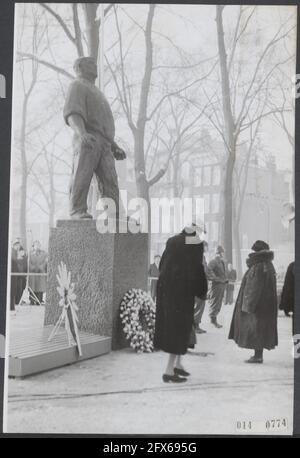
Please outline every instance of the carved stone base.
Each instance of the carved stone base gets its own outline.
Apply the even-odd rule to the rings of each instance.
[[[59,296],[57,289],[58,284],[56,276],[61,260],[65,263],[72,276],[72,281],[76,284],[75,291],[77,297],[79,324],[79,329],[85,331],[104,336],[112,337],[112,350],[127,346],[122,330],[119,314],[120,303],[125,293],[132,288],[139,288],[147,290],[148,248],[148,234],[100,234],[96,229],[96,220],[90,220],[73,221],[69,220],[60,220],[50,233],[48,271],[47,297],[45,315],[45,325],[55,324],[62,309],[58,306]]]

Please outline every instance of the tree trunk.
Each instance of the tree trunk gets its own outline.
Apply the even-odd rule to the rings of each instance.
[[[223,115],[225,128],[225,140],[227,152],[228,153],[225,171],[224,194],[225,203],[224,222],[224,246],[228,262],[232,263],[232,230],[233,208],[233,173],[236,155],[236,144],[234,132],[235,130],[235,125],[232,113],[230,87],[224,36],[222,13],[225,6],[217,5],[216,8],[216,17],[218,41],[218,48],[220,65],[222,94]]]
[[[146,176],[144,143],[145,139],[145,130],[147,119],[147,110],[153,63],[152,28],[155,6],[154,4],[150,4],[147,19],[145,34],[146,52],[144,73],[141,88],[140,99],[137,123],[135,131],[133,132],[134,140],[135,178],[136,176],[137,196],[146,200],[148,207],[148,227],[151,228],[151,211],[149,191],[149,184]],[[150,251],[151,242],[150,237],[151,232],[149,229],[149,244],[148,255]]]
[[[99,31],[100,21],[96,20],[97,10],[99,3],[83,3],[82,5],[84,12],[85,18],[86,32],[89,56],[94,58],[97,62],[98,57],[99,43]]]
[[[179,159],[180,159],[181,146],[181,142],[179,140],[176,145],[176,152],[175,157],[173,163],[174,167],[173,182],[174,198],[179,197],[180,197],[179,180],[180,172],[182,173],[182,169],[180,170],[180,163]]]
[[[137,123],[135,132],[134,133],[134,146],[135,168],[135,172],[138,196],[144,198],[149,195],[148,185],[146,176],[145,163],[144,143],[145,137],[145,130],[147,119],[147,110],[151,79],[153,62],[153,55],[152,57],[153,50],[151,34],[152,36],[152,27],[155,5],[151,4],[150,3],[145,33],[146,51],[144,74],[141,87],[140,99]]]
[[[232,237],[233,227],[232,223],[233,219],[233,171],[235,159],[235,152],[234,157],[230,153],[227,160],[225,176],[224,197],[224,245],[226,256],[228,262],[232,263],[232,247],[233,249],[232,241]]]
[[[81,33],[80,24],[78,14],[78,6],[77,2],[72,4],[73,16],[73,20],[75,35],[75,43],[77,51],[77,53],[79,57],[84,56],[84,52],[83,47]]]
[[[134,135],[134,146],[135,168],[135,172],[137,192],[137,196],[143,199],[147,204],[148,231],[148,265],[150,261],[151,241],[151,207],[150,200],[149,185],[145,173],[144,143],[144,136],[143,131],[141,132],[137,130]]]
[[[22,172],[20,194],[21,196],[19,221],[20,227],[20,236],[23,244],[25,248],[27,244],[27,189],[28,173],[26,151],[26,132],[27,114],[28,98],[29,98],[28,94],[25,94],[23,103],[22,112],[22,119],[20,139],[21,161],[21,170]]]
[[[144,144],[144,131],[138,130],[134,134],[134,145],[135,167],[135,172],[137,191],[137,196],[146,200],[148,206],[150,206],[149,191],[149,185],[146,177],[145,170]]]
[[[50,163],[50,169],[49,173],[50,177],[50,197],[49,202],[50,200],[49,211],[49,227],[51,228],[55,226],[55,214],[56,198],[56,194],[54,184],[54,172],[53,157],[51,154]]]
[[[234,225],[234,231],[233,229],[234,239],[235,252],[236,256],[235,257],[237,274],[237,278],[240,279],[242,276],[243,271],[242,266],[241,246],[240,239],[240,230],[239,223],[237,220]]]

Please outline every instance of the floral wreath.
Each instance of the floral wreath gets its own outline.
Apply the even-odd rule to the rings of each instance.
[[[123,326],[123,330],[127,338],[130,342],[130,346],[139,353],[146,352],[153,352],[153,342],[155,326],[155,305],[152,299],[148,293],[140,289],[130,289],[124,296],[120,305],[120,316]]]
[[[62,261],[58,267],[59,274],[56,275],[59,285],[57,289],[60,296],[59,305],[62,310],[60,315],[48,339],[48,342],[52,340],[59,330],[60,326],[64,325],[66,332],[69,346],[72,346],[72,341],[76,344],[79,355],[81,356],[82,352],[79,335],[78,326],[79,319],[77,314],[78,308],[76,301],[76,295],[74,292],[75,284],[71,282],[71,272],[68,271],[66,266]]]

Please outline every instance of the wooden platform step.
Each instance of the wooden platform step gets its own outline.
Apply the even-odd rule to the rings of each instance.
[[[54,326],[46,326],[44,327],[13,332],[10,338],[9,361],[9,377],[22,377],[52,369],[102,355],[111,351],[111,338],[97,335],[81,331],[79,332],[82,351],[82,355],[80,358],[75,346],[69,347],[66,332],[62,328],[49,343],[48,338]]]

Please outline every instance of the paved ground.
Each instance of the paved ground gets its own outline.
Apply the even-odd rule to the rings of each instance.
[[[225,326],[219,331],[211,327],[205,314],[203,326],[208,330],[207,334],[198,336],[196,349],[186,355],[184,363],[192,375],[187,383],[179,386],[164,384],[161,379],[167,357],[162,351],[149,354],[136,354],[130,349],[114,352],[104,356],[20,380],[9,380],[9,394],[7,432],[58,433],[146,433],[184,434],[219,433],[227,434],[237,432],[237,421],[252,421],[252,432],[266,433],[265,421],[275,419],[288,419],[287,429],[282,425],[276,433],[292,433],[293,393],[293,368],[291,330],[291,319],[279,316],[279,333],[280,345],[276,350],[265,353],[265,363],[261,365],[248,365],[243,362],[252,352],[237,348],[235,344],[227,339],[232,312],[232,306],[225,306],[220,320]],[[43,307],[22,307],[11,319],[11,328],[14,333],[19,328],[41,326],[43,318]]]

